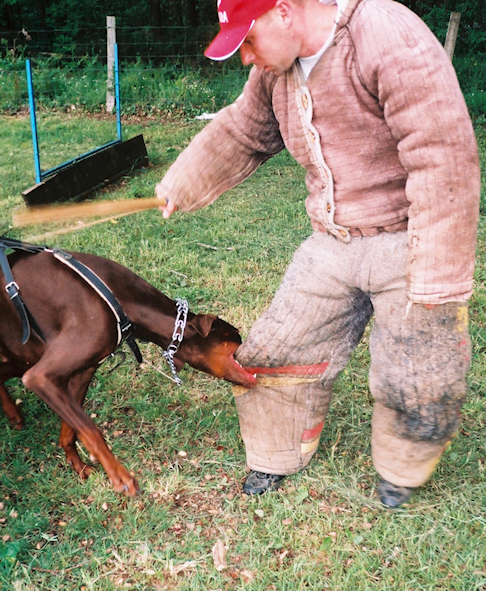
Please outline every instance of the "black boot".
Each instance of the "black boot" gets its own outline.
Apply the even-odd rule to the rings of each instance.
[[[252,470],[248,476],[243,487],[243,492],[249,495],[254,495],[261,494],[267,491],[277,490],[279,487],[279,483],[286,476],[273,474],[267,474],[255,471]]]
[[[397,486],[385,480],[381,480],[378,486],[378,492],[381,503],[389,509],[395,509],[400,507],[403,503],[407,502],[413,493],[415,488]]]

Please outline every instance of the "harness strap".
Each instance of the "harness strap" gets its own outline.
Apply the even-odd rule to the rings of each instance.
[[[5,289],[10,299],[14,305],[18,313],[21,320],[23,333],[22,340],[22,344],[24,344],[30,339],[30,326],[24,304],[20,296],[18,285],[15,283],[4,248],[0,247],[0,264],[6,283]]]
[[[23,334],[22,339],[22,344],[26,344],[30,337],[31,332],[30,327],[32,327],[42,340],[45,340],[42,331],[20,296],[20,292],[19,287],[14,280],[5,250],[12,247],[4,244],[6,239],[0,240],[0,264],[6,283],[5,289],[9,297],[16,309],[21,320]]]
[[[57,247],[52,249],[44,249],[53,254],[55,258],[70,268],[83,278],[98,294],[107,304],[116,318],[118,335],[117,346],[124,339],[131,349],[138,363],[142,363],[142,356],[139,348],[133,336],[133,326],[129,318],[127,317],[118,301],[107,285],[103,282],[101,278],[97,275],[88,267],[76,259],[69,253]]]
[[[15,250],[23,250],[32,253],[37,253],[42,251],[47,250],[47,247],[42,245],[36,245],[10,238],[0,236],[0,248],[9,248]]]

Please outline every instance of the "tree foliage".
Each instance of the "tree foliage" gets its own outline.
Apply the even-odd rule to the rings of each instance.
[[[445,0],[440,2],[431,0],[399,0],[420,16],[443,44],[444,43],[451,12],[461,13],[460,27],[456,47],[456,55],[472,55],[486,52],[486,2],[482,0]]]
[[[27,29],[62,29],[75,33],[79,27],[96,27],[103,26],[106,15],[115,15],[120,21],[120,25],[137,27],[148,26],[194,26],[212,24],[216,16],[216,2],[212,0],[144,0],[139,2],[124,0],[85,0],[81,3],[77,0],[0,0],[0,30],[11,31],[19,30],[23,27]]]

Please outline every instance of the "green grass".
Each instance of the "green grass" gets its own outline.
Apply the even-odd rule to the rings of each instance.
[[[114,494],[101,467],[83,485],[70,469],[57,443],[60,420],[42,402],[13,379],[9,385],[26,417],[26,429],[17,433],[0,417],[0,590],[129,590],[368,591],[486,591],[486,440],[483,429],[486,422],[486,189],[483,183],[482,214],[479,234],[475,292],[471,303],[472,365],[469,377],[471,392],[464,409],[462,428],[428,484],[417,492],[408,508],[392,513],[382,509],[375,495],[377,479],[371,463],[370,442],[371,399],[367,384],[368,332],[340,378],[318,452],[308,468],[284,481],[283,491],[252,499],[239,495],[245,472],[245,459],[230,385],[189,369],[182,370],[183,385],[180,389],[147,366],[137,369],[132,358],[112,374],[102,365],[93,382],[85,406],[122,462],[136,474],[144,493],[133,500]],[[285,152],[262,167],[253,177],[200,212],[175,215],[165,222],[158,211],[149,211],[48,240],[49,244],[110,257],[130,267],[173,298],[186,297],[193,311],[216,313],[240,328],[243,335],[269,303],[296,248],[311,231],[304,207],[304,173]],[[13,230],[10,223],[13,210],[22,205],[21,192],[35,183],[28,117],[1,117],[0,122],[0,232],[25,239],[56,228],[52,226]],[[100,200],[152,196],[156,181],[204,123],[124,123],[126,138],[143,132],[152,166],[127,178],[97,195]],[[54,159],[69,157],[70,135],[77,147],[89,130],[97,141],[114,122],[57,115],[42,122],[54,130],[43,151]],[[211,549],[219,538],[227,548],[227,569],[216,571]],[[145,358],[162,367],[161,353],[153,345],[140,345]],[[486,164],[486,129],[476,128],[484,168]]]

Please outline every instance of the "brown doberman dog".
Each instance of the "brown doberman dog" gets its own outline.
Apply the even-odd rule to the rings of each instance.
[[[23,416],[7,392],[4,381],[20,376],[25,387],[34,392],[62,418],[59,443],[64,450],[68,461],[84,480],[93,469],[82,461],[76,450],[75,442],[78,437],[90,454],[102,464],[115,490],[131,497],[139,492],[136,480],[109,450],[102,435],[82,407],[89,384],[100,362],[114,351],[117,345],[117,321],[106,303],[85,280],[57,260],[49,250],[36,253],[17,251],[8,256],[12,274],[25,304],[42,332],[42,338],[32,330],[28,341],[22,345],[22,325],[20,317],[4,289],[0,289],[0,397],[4,413],[15,428],[20,429],[24,424]],[[176,303],[147,282],[120,264],[91,254],[72,253],[75,258],[97,274],[110,289],[133,324],[133,336],[143,341],[152,342],[165,349],[171,344],[177,312]],[[186,364],[209,374],[249,388],[255,385],[257,379],[235,361],[234,354],[241,341],[238,330],[218,317],[207,314],[194,314],[188,311],[184,334],[173,360],[176,370]]]

